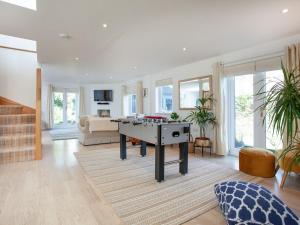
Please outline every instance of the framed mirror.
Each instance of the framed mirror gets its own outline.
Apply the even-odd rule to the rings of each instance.
[[[201,97],[209,97],[212,93],[212,76],[210,75],[208,76],[200,77],[184,80],[179,81],[179,106],[180,110],[193,110],[197,104],[197,100]],[[206,108],[211,109],[211,104],[212,103],[208,102]]]

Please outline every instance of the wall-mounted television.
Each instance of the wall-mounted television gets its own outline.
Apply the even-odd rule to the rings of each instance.
[[[94,101],[113,101],[113,91],[111,90],[94,90]]]

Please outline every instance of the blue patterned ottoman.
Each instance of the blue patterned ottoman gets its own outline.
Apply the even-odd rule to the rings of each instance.
[[[253,183],[237,181],[229,181],[215,185],[215,193],[219,201],[219,205],[229,225],[260,225],[264,224],[271,225],[299,225],[300,223],[298,217],[278,198],[265,188],[263,186]]]

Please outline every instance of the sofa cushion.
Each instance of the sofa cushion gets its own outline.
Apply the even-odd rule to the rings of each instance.
[[[262,186],[254,183],[238,181],[229,181],[215,185],[215,193],[218,199],[220,207],[229,225],[243,224],[252,225],[270,224],[279,225],[299,225],[300,222],[297,216],[277,197],[265,188]]]

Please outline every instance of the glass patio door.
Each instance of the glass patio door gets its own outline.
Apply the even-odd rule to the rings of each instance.
[[[53,92],[53,124],[55,128],[61,128],[72,127],[76,126],[77,119],[78,115],[78,92],[67,89],[61,89]]]
[[[263,91],[269,91],[277,80],[283,79],[282,71],[278,70],[276,71],[271,71],[235,76],[228,79],[229,87],[229,101],[231,114],[229,119],[230,123],[229,134],[229,147],[232,154],[236,155],[240,149],[245,146],[249,146],[272,149],[280,149],[282,146],[281,140],[277,134],[272,132],[272,129],[270,125],[270,118],[266,117],[265,123],[263,123],[265,112],[256,109],[263,103],[261,97],[256,96],[256,95],[262,87],[266,89]]]

